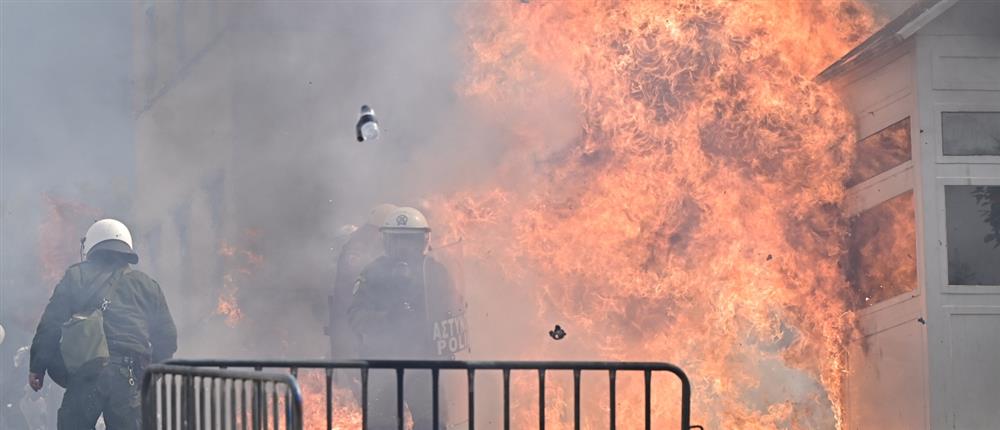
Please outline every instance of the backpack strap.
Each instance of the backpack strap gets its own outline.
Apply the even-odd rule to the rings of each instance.
[[[96,309],[101,306],[101,302],[91,305],[95,298],[100,297],[103,299],[110,291],[111,287],[118,283],[114,282],[108,282],[111,278],[118,270],[117,269],[103,272],[96,277],[83,291],[87,294],[81,297],[77,302],[78,306],[78,311],[83,311],[92,308]],[[82,279],[82,268],[81,270],[81,281]]]

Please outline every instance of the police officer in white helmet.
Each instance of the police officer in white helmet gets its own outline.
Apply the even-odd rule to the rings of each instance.
[[[456,315],[464,310],[464,302],[445,266],[427,255],[431,230],[426,218],[419,210],[409,207],[401,207],[387,215],[381,227],[385,255],[377,259],[366,267],[356,281],[353,302],[349,312],[351,326],[361,339],[360,351],[362,359],[452,359],[460,344],[465,344],[464,318],[461,325],[454,322]],[[395,429],[395,381],[387,375],[374,376],[370,381],[372,393],[369,410],[371,429]],[[429,430],[432,426],[429,376],[422,375],[407,375],[405,399],[413,418],[415,430]],[[447,416],[442,409],[440,416]]]
[[[70,266],[56,287],[39,323],[30,351],[29,384],[35,391],[42,389],[46,372],[66,390],[58,415],[58,430],[92,429],[102,415],[109,428],[120,430],[139,430],[141,421],[140,406],[140,386],[144,369],[151,363],[169,359],[177,349],[176,330],[163,293],[158,284],[147,275],[130,267],[139,261],[133,248],[131,235],[125,224],[113,219],[104,219],[93,223],[82,242],[86,261]]]

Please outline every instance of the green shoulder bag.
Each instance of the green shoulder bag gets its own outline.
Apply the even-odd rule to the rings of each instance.
[[[64,322],[61,329],[60,352],[69,375],[77,374],[84,365],[100,359],[106,359],[110,356],[104,328],[103,312],[106,308],[108,298],[112,293],[117,282],[109,282],[116,271],[109,271],[99,275],[91,285],[91,288],[83,291],[89,291],[84,300],[78,301],[80,311],[73,314],[68,321]]]

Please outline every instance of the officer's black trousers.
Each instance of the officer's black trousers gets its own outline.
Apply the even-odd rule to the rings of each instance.
[[[133,375],[133,383],[129,384],[129,371],[127,366],[112,363],[103,367],[94,374],[71,378],[63,398],[62,404],[58,412],[58,430],[92,430],[102,412],[107,430],[139,430],[141,426],[141,400],[138,374]]]
[[[369,402],[369,430],[393,430],[397,429],[396,379],[394,371],[373,370],[369,382],[370,391]],[[431,376],[429,370],[410,370],[405,373],[404,396],[404,402],[412,417],[414,425],[413,430],[433,430]],[[445,398],[442,390],[439,394],[439,430],[444,429],[446,422]]]

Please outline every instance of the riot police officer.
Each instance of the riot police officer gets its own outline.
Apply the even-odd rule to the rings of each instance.
[[[331,358],[336,359],[358,359],[358,338],[348,325],[348,310],[351,304],[355,282],[363,269],[383,253],[379,229],[388,215],[399,208],[395,205],[384,203],[373,207],[370,211],[365,224],[350,234],[348,241],[344,244],[338,257],[333,291],[331,296],[328,334],[331,342]]]
[[[141,424],[140,389],[142,371],[150,363],[171,358],[177,348],[176,329],[163,293],[158,284],[145,274],[130,267],[139,261],[133,249],[131,234],[125,225],[115,219],[104,219],[96,222],[89,228],[83,241],[84,262],[69,267],[60,281],[42,315],[30,350],[29,385],[36,391],[42,389],[46,373],[66,389],[58,415],[58,430],[92,429],[102,414],[109,430],[138,430]]]
[[[358,278],[354,290],[354,297],[349,313],[351,326],[361,339],[360,349],[361,359],[450,359],[467,345],[464,314],[465,304],[445,266],[427,255],[431,230],[424,215],[415,208],[401,207],[387,216],[381,229],[385,254],[367,266]],[[395,429],[395,387],[394,378],[385,375],[371,379],[373,394],[369,411],[371,429]],[[432,427],[429,375],[411,373],[407,374],[405,398],[413,419],[415,430],[426,430]]]

